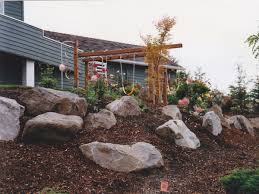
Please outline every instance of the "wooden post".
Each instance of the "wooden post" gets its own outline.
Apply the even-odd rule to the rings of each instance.
[[[168,104],[167,94],[168,82],[168,75],[165,71],[163,74],[164,74],[163,85],[163,104],[166,105]]]
[[[77,40],[74,45],[74,87],[77,88],[79,87],[78,70],[78,50],[79,44]]]
[[[88,62],[85,62],[85,90],[88,91],[88,85],[89,71],[89,66]]]

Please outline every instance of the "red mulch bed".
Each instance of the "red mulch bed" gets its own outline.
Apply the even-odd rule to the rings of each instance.
[[[168,120],[169,118],[161,115],[159,111],[152,111],[148,113],[143,113],[140,117],[119,118],[116,126],[109,130],[83,130],[71,141],[67,143],[59,145],[46,145],[24,144],[19,136],[15,142],[0,142],[0,193],[29,193],[38,192],[45,187],[50,187],[72,193],[116,193],[120,194],[125,193],[160,193],[160,181],[165,180],[169,182],[169,189],[170,193],[181,193],[179,194],[200,193],[204,194],[213,193],[217,193],[221,194],[225,191],[218,181],[220,177],[227,174],[232,170],[236,168],[254,168],[258,167],[258,145],[259,135],[257,131],[257,138],[252,138],[248,134],[236,129],[225,129],[221,135],[216,138],[211,135],[207,131],[202,129],[199,121],[194,118],[184,115],[184,120],[192,131],[197,135],[201,142],[201,147],[196,150],[192,150],[180,147],[171,142],[167,142],[161,139],[154,134],[154,129]],[[128,174],[115,172],[102,168],[91,161],[84,158],[79,149],[80,144],[93,142],[95,141],[124,144],[131,144],[136,142],[143,141],[153,144],[160,150],[163,156],[165,164],[164,168],[147,170]]]

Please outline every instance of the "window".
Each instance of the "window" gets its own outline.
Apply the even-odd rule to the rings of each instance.
[[[0,0],[0,14],[4,14],[4,0]]]

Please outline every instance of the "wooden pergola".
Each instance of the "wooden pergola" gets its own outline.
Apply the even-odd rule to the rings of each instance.
[[[77,40],[74,45],[74,87],[78,87],[79,86],[78,71],[78,58],[84,58],[85,68],[85,88],[87,89],[88,85],[89,69],[89,62],[94,61],[102,61],[102,57],[107,61],[109,61],[119,59],[131,59],[135,57],[145,57],[145,55],[146,47],[139,47],[122,49],[110,50],[103,50],[88,52],[84,52],[78,53],[78,49],[79,45]],[[166,50],[167,49],[171,49],[182,48],[183,45],[180,43],[178,44],[173,44],[165,45]]]

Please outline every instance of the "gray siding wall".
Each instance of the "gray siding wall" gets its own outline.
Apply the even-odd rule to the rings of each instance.
[[[7,16],[0,14],[0,51],[12,54],[36,61],[40,63],[52,65],[58,67],[61,61],[60,53],[61,51],[61,43],[45,37],[43,35],[43,30],[30,25]],[[63,47],[63,60],[70,70],[73,70],[73,48],[65,45]],[[79,67],[79,74],[80,84],[84,84],[84,66],[82,62],[80,62]],[[70,80],[64,79],[64,87],[70,87],[73,82],[73,76]],[[65,61],[65,51],[68,57]]]
[[[23,1],[5,1],[4,3],[4,7],[5,15],[7,15],[11,17],[13,17],[19,20],[24,20],[24,5]]]
[[[145,77],[146,75],[145,69],[146,71],[147,67],[141,66],[135,66],[135,83],[138,83],[142,85],[143,87],[146,83]],[[133,72],[133,65],[129,64],[123,64],[123,73],[127,74],[124,76],[125,80],[132,82],[133,78],[132,76]],[[118,63],[108,63],[108,74],[111,74],[116,75],[118,70],[120,72],[120,64]],[[118,74],[121,76],[120,73]]]

